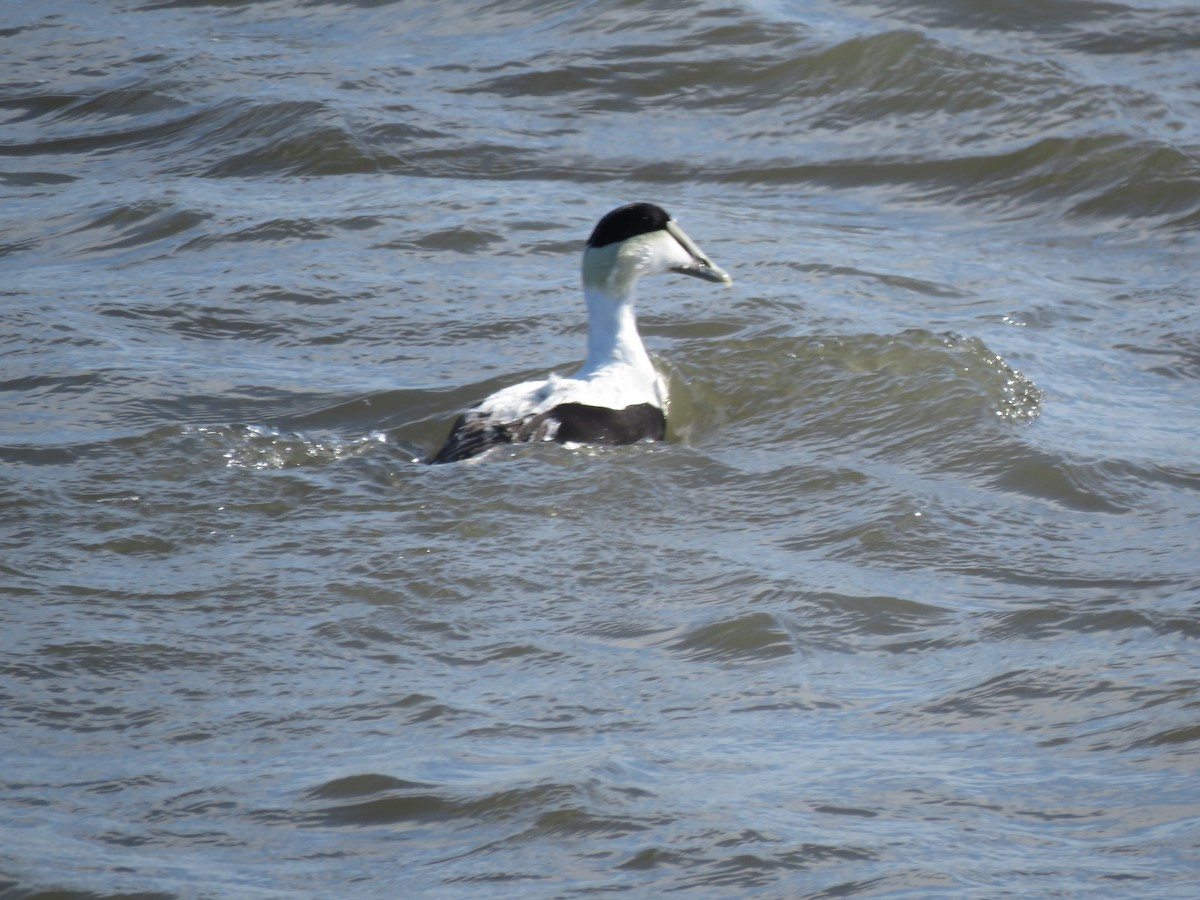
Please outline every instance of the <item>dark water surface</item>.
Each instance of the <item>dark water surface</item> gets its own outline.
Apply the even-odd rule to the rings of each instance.
[[[560,897],[617,892],[708,897],[1194,897],[1200,866],[1200,264],[1200,8],[1189,2],[495,2],[47,2],[5,5],[0,28],[0,666],[0,897]],[[585,339],[577,254],[597,217],[636,198],[661,202],[736,281],[731,291],[666,277],[644,283],[638,311],[648,346],[673,386],[668,442],[613,449],[536,447],[459,466],[419,467],[461,406],[502,385],[577,365]]]

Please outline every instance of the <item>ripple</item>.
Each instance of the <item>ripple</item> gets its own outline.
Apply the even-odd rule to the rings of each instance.
[[[404,791],[427,790],[435,786],[405,780],[379,774],[368,773],[338,778],[313,789],[309,792],[309,797],[314,800],[337,799],[395,791]]]
[[[832,446],[868,442],[878,449],[922,453],[946,444],[949,433],[989,432],[987,416],[1010,423],[1026,423],[1038,417],[1043,394],[1040,389],[977,339],[912,330],[895,335],[856,335],[786,339],[761,337],[750,340],[728,340],[676,360],[677,369],[689,380],[687,410],[697,419],[672,423],[676,429],[701,429],[719,417],[737,425],[740,432],[755,435],[755,442],[801,442]],[[736,393],[712,379],[715,374],[736,373],[741,384]]]
[[[399,789],[390,786],[378,792],[386,795],[354,803],[325,806],[306,815],[301,823],[308,827],[360,827],[387,824],[416,824],[457,819],[493,820],[502,821],[563,802],[576,794],[575,789],[568,785],[546,784],[533,787],[502,790],[475,797],[456,797],[416,787]]]
[[[322,465],[339,460],[360,456],[387,439],[381,432],[348,439],[334,438],[324,440],[286,433],[265,426],[247,425],[229,426],[202,426],[191,429],[214,447],[223,448],[227,467],[232,468],[259,469],[284,469],[302,466]]]
[[[745,661],[764,661],[793,653],[792,639],[787,630],[778,626],[772,616],[762,613],[754,613],[732,619],[700,626],[671,642],[668,648],[695,660],[724,662]]]
[[[101,254],[119,250],[126,250],[170,240],[198,228],[210,218],[207,214],[195,210],[179,209],[167,203],[145,202],[108,208],[85,224],[72,230],[72,234],[86,237],[77,244],[76,252],[82,254]]]

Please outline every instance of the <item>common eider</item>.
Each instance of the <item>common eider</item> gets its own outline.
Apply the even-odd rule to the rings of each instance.
[[[714,283],[731,284],[731,277],[708,258],[661,207],[641,201],[617,208],[601,218],[587,241],[582,264],[583,289],[588,313],[587,357],[581,368],[568,378],[552,374],[545,380],[524,382],[496,392],[464,412],[455,422],[444,445],[428,462],[436,464],[460,461],[481,453],[494,445],[539,441],[627,444],[645,439],[660,440],[665,434],[666,383],[656,372],[638,334],[633,306],[636,282],[641,276],[672,272],[695,276]]]

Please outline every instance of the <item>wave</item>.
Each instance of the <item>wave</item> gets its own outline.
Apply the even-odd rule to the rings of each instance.
[[[890,190],[908,201],[975,205],[1008,216],[1063,216],[1115,221],[1144,220],[1167,229],[1192,230],[1200,219],[1200,152],[1172,91],[1099,79],[1066,58],[1030,53],[1007,56],[960,31],[882,30],[831,41],[799,21],[703,16],[687,24],[650,10],[623,25],[677,34],[669,47],[627,41],[620,30],[582,45],[571,29],[585,10],[567,3],[553,28],[572,35],[561,49],[531,51],[515,44],[502,62],[475,60],[436,68],[436,77],[399,66],[366,90],[352,84],[305,99],[281,74],[271,97],[259,98],[233,83],[225,97],[180,81],[174,59],[147,58],[114,83],[66,92],[56,84],[24,85],[0,100],[10,127],[0,157],[27,163],[2,173],[5,180],[39,194],[67,188],[99,159],[122,154],[152,177],[246,179],[379,175],[445,179],[658,185],[707,181],[775,192],[786,186]],[[1099,40],[1117,34],[1098,23],[1093,47],[1084,33],[1072,32],[1073,53],[1150,53],[1162,47],[1143,37],[1117,49]],[[205,209],[158,210],[165,220],[147,228],[203,231],[209,215]],[[697,154],[677,144],[673,134],[698,117],[713,133]],[[1171,49],[1194,38],[1164,28],[1156,37]]]

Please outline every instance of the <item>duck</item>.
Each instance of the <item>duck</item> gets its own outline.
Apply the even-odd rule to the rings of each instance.
[[[496,446],[540,442],[554,442],[571,445],[602,444],[625,445],[645,440],[658,441],[665,437],[668,396],[666,380],[656,371],[638,332],[634,307],[637,282],[644,276],[675,273],[729,286],[733,278],[711,260],[661,206],[647,202],[635,202],[611,210],[598,221],[586,243],[582,261],[582,281],[588,321],[587,356],[581,367],[569,377],[551,374],[545,379],[519,383],[491,394],[457,416],[441,448],[426,461],[435,465],[470,460]]]

